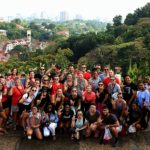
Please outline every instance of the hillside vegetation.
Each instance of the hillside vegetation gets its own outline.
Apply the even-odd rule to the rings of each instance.
[[[19,58],[12,57],[7,63],[0,67],[0,71],[5,71],[14,67],[18,67],[19,71],[24,70],[26,71],[30,68],[34,68],[38,66],[40,62],[44,63],[48,67],[53,63],[58,63],[62,64],[62,67],[66,67],[70,63],[80,64],[83,63],[87,63],[90,68],[94,64],[98,63],[103,66],[107,64],[114,68],[117,65],[121,66],[124,71],[131,74],[142,75],[146,75],[150,74],[150,3],[147,3],[144,7],[136,9],[133,14],[129,13],[123,23],[122,16],[118,15],[113,18],[113,24],[108,23],[105,27],[105,23],[94,21],[82,21],[78,20],[65,22],[61,23],[45,22],[36,21],[30,22],[21,22],[17,19],[8,24],[7,22],[3,27],[8,30],[8,38],[11,39],[17,38],[24,37],[27,29],[31,29],[32,33],[32,37],[41,41],[53,41],[53,44],[49,44],[44,50],[34,50],[34,52],[30,52],[27,50],[16,50],[22,52],[19,56]],[[65,38],[56,34],[57,32],[64,30],[69,30],[70,34],[70,38]],[[16,28],[15,23],[23,25],[25,29],[21,30]],[[0,28],[2,28],[2,24],[0,24]]]

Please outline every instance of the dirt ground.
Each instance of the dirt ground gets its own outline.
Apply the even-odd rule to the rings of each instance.
[[[42,140],[44,141],[39,141],[35,139],[29,140],[28,140],[20,134],[12,134],[12,133],[5,136],[0,136],[0,150],[62,150],[101,150],[114,150],[112,149],[121,150],[150,150],[150,131],[146,132],[139,133],[135,135],[129,135],[120,139],[119,142],[119,146],[115,148],[112,148],[111,144],[103,145],[99,145],[98,143],[98,139],[96,139],[92,138],[80,141],[81,142],[70,141],[70,139],[64,135],[59,136],[55,142],[51,139],[49,138]]]
[[[15,150],[15,148],[16,144],[19,139],[19,137],[5,136],[0,136],[0,150]]]

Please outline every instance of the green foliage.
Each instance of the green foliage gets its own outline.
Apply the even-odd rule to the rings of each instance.
[[[26,51],[23,47],[17,46],[15,47],[15,51],[18,51],[22,53],[19,53],[19,57],[11,57],[8,61],[8,62],[2,64],[4,65],[0,65],[0,72],[4,72],[4,73],[11,69],[15,67],[18,68],[19,72],[22,71],[28,72],[30,68],[36,68],[41,65],[40,64],[40,63],[45,64],[45,65],[48,69],[52,64],[56,63],[61,65],[63,69],[64,68],[67,67],[71,62],[70,63],[69,59],[73,54],[73,52],[69,49],[60,49],[60,48],[55,51],[54,52],[53,50],[51,54],[51,48],[50,47],[44,50],[45,51],[38,49],[34,52],[32,52]]]
[[[124,23],[128,25],[135,25],[138,21],[140,18],[150,17],[150,3],[147,3],[144,7],[136,9],[132,15],[131,13],[127,15],[125,20]]]
[[[144,42],[148,49],[150,50],[150,33],[149,33],[145,36],[144,41]]]
[[[62,67],[65,68],[70,64],[70,61],[67,59],[70,58],[73,54],[73,52],[69,49],[58,49],[58,50],[55,56],[55,63],[57,64],[61,64]]]
[[[120,15],[116,16],[113,18],[113,25],[116,26],[120,26],[122,23],[122,16]]]
[[[53,30],[56,26],[56,25],[52,23],[48,25],[47,24],[47,29],[49,29]]]
[[[51,44],[44,50],[36,49],[35,52],[30,52],[26,50],[21,47],[15,47],[15,51],[19,51],[19,58],[12,58],[5,64],[0,67],[0,71],[9,69],[16,66],[21,70],[23,69],[27,71],[29,68],[33,68],[37,67],[41,63],[45,64],[48,67],[53,63],[61,64],[62,67],[67,67],[72,61],[75,63],[85,63],[89,66],[93,66],[93,64],[99,63],[103,66],[109,63],[112,68],[116,66],[121,66],[124,72],[128,72],[132,76],[135,81],[138,75],[146,75],[150,74],[150,2],[143,7],[135,10],[133,14],[129,13],[126,18],[123,24],[122,21],[122,16],[118,15],[113,18],[113,24],[108,23],[106,27],[106,23],[102,23],[99,21],[94,20],[90,21],[89,20],[85,21],[79,20],[68,21],[61,23],[59,22],[55,23],[50,21],[44,20],[35,20],[28,24],[16,19],[9,23],[0,23],[0,28],[8,31],[8,38],[13,39],[20,38],[26,36],[26,30],[31,28],[32,34],[32,38],[38,41],[50,41]],[[57,34],[58,31],[62,31],[64,30],[68,30],[71,37],[65,37]],[[16,28],[16,24],[25,24],[25,30],[20,30]]]
[[[21,24],[21,20],[18,18],[15,19],[10,22],[17,24]]]
[[[136,62],[135,64],[129,67],[128,72],[128,73],[131,77],[134,83],[135,82],[136,82],[138,78],[139,74],[139,72]]]

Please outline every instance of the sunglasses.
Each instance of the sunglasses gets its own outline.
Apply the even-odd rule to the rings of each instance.
[[[72,92],[77,92],[77,90],[72,90]]]
[[[36,90],[31,90],[34,92],[36,92]]]
[[[99,84],[99,86],[103,86],[103,84]]]
[[[46,81],[50,81],[47,79],[43,80]]]

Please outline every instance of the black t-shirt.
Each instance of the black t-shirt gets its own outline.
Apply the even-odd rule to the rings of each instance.
[[[82,98],[81,95],[77,94],[76,98],[75,96],[74,98],[71,94],[69,97],[69,102],[71,99],[74,103],[75,108],[77,105],[78,107],[78,105],[81,101]]]
[[[128,102],[132,96],[133,92],[132,90],[137,91],[137,87],[134,83],[128,84],[125,83],[124,85],[125,85],[123,88],[123,95],[124,101],[125,99],[127,103]]]
[[[42,76],[40,73],[38,73],[36,74],[35,75],[35,80],[36,78],[39,79],[41,82]]]
[[[45,109],[48,105],[50,102],[50,98],[48,94],[47,95],[46,97],[42,99],[39,105],[37,105],[37,100],[40,100],[41,94],[42,93],[38,94],[36,98],[35,99],[35,103],[34,104],[39,108],[43,108],[43,106],[45,111]]]
[[[71,120],[74,115],[74,113],[71,109],[68,113],[64,110],[62,110],[61,120],[64,122],[72,121]]]
[[[130,109],[129,112],[129,118],[131,123],[133,123],[137,121],[142,117],[142,113],[140,109],[139,108],[136,110]]]
[[[42,92],[42,89],[45,88],[46,89],[48,94],[51,95],[52,91],[52,88],[46,87],[47,86],[42,86],[41,90],[39,91]]]
[[[106,95],[107,93],[108,95],[108,92],[105,88],[102,93],[100,93],[99,97],[96,98],[96,101],[100,103],[102,103]],[[97,89],[96,92],[99,92],[99,89]],[[107,100],[106,101],[107,103]]]
[[[96,111],[94,115],[90,115],[89,111],[87,111],[85,117],[90,124],[95,123],[93,122],[97,122],[97,118],[98,119],[100,115],[99,111]]]
[[[106,117],[104,115],[102,119],[103,119],[102,122],[104,125],[111,125],[115,124],[118,119],[117,118],[114,114],[108,114],[110,115]]]

